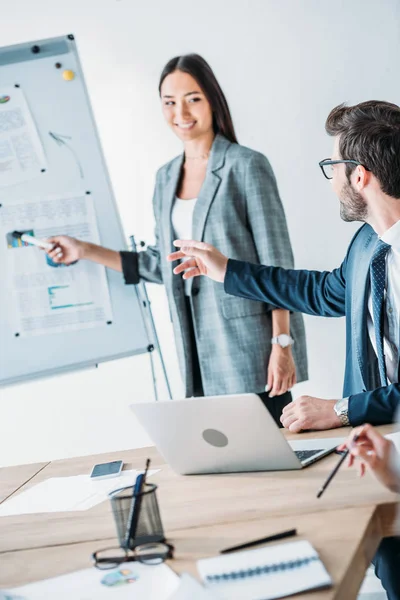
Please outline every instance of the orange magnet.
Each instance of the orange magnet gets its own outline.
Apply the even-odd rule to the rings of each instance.
[[[74,71],[70,70],[64,70],[62,75],[64,80],[67,81],[71,81],[75,78],[75,74]]]

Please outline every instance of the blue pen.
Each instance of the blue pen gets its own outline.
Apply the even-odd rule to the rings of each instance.
[[[137,476],[134,486],[130,512],[127,523],[127,529],[125,543],[125,547],[129,549],[129,543],[135,536],[139,516],[142,497],[142,492],[148,470],[150,463],[150,459],[147,459],[146,463],[146,467],[144,473]]]

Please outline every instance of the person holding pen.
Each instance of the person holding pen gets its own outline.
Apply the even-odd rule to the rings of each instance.
[[[400,456],[393,442],[381,435],[375,427],[368,424],[353,429],[348,439],[345,443],[338,447],[338,450],[342,450],[349,449],[349,457],[348,466],[358,465],[360,477],[365,475],[366,471],[370,470],[379,482],[392,491],[400,494]]]
[[[304,327],[301,315],[290,315],[288,310],[244,299],[230,297],[208,280],[182,282],[173,276],[172,265],[164,259],[173,249],[173,240],[177,237],[194,237],[219,246],[231,256],[253,262],[265,262],[287,268],[293,267],[293,258],[285,216],[272,169],[265,155],[238,144],[227,101],[213,72],[203,57],[192,54],[174,58],[167,63],[161,75],[159,89],[163,113],[167,124],[183,144],[183,153],[158,170],[153,201],[156,228],[156,243],[140,253],[118,252],[64,236],[54,236],[48,241],[56,245],[48,253],[54,261],[68,264],[75,260],[91,260],[121,272],[127,284],[136,284],[141,280],[165,284],[174,331],[177,350],[186,396],[216,395],[249,392],[259,393],[278,423],[282,408],[291,401],[290,389],[295,382],[307,379],[307,362]],[[270,394],[263,392],[267,384]]]
[[[366,470],[370,470],[378,481],[393,492],[400,494],[400,456],[391,440],[384,437],[372,425],[366,424],[353,430],[345,443],[337,449],[342,450],[349,449],[349,459],[348,466],[357,465],[361,476],[365,475]],[[400,562],[400,537],[389,537],[383,539],[373,560],[376,575],[382,580],[389,600],[400,600],[400,578],[399,574]]]

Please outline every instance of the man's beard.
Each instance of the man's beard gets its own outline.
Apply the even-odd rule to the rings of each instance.
[[[353,189],[348,181],[342,188],[340,196],[340,217],[346,222],[358,221],[365,222],[368,213],[367,204],[359,193]]]

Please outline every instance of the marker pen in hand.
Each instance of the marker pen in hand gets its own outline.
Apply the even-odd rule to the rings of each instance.
[[[361,429],[358,434],[355,434],[352,440],[346,450],[341,457],[339,461],[331,472],[326,480],[319,490],[317,494],[317,498],[320,498],[341,466],[349,455],[351,450],[358,440],[364,430]]]
[[[16,231],[15,230],[12,234],[14,238],[19,239],[27,244],[36,246],[41,248],[45,250],[51,250],[54,248],[54,244],[41,240],[29,234]],[[57,253],[57,257],[61,258],[63,253],[60,247]]]

